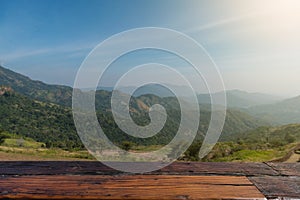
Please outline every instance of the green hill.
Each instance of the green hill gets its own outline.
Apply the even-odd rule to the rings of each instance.
[[[64,86],[46,84],[39,81],[34,81],[27,77],[4,68],[0,66],[0,85],[4,85],[0,97],[0,129],[26,137],[30,137],[39,142],[45,143],[50,146],[65,148],[81,148],[82,146],[76,132],[72,117],[71,106],[71,100],[72,88]],[[181,119],[180,108],[176,97],[161,97],[151,94],[147,94],[131,98],[130,109],[132,117],[137,124],[142,125],[147,125],[150,121],[148,111],[151,106],[155,104],[160,104],[165,107],[168,114],[167,122],[161,132],[154,136],[146,139],[133,138],[121,131],[116,124],[112,116],[110,105],[110,99],[112,92],[108,91],[100,90],[96,92],[96,108],[99,121],[108,137],[118,145],[122,145],[122,141],[129,141],[139,145],[163,145],[170,142],[176,133]],[[227,115],[225,124],[221,139],[223,140],[229,137],[233,134],[247,131],[267,124],[239,110],[229,109]],[[200,123],[197,139],[201,139],[205,134],[211,117],[210,112],[209,105],[201,104]],[[192,122],[199,119],[188,118],[187,121]]]
[[[248,112],[253,115],[257,116],[267,121],[279,124],[281,124],[300,123],[300,96],[284,100],[274,104],[264,105],[252,107],[248,109]]]
[[[299,148],[300,142],[300,124],[292,124],[283,126],[275,127],[261,127],[244,132],[236,133],[233,134],[225,140],[216,144],[211,152],[206,156],[201,161],[228,162],[236,161],[243,162],[263,162],[275,160],[279,160],[283,161],[289,159],[290,155],[294,153]],[[182,159],[189,160],[198,160],[198,155],[199,149],[201,145],[201,141],[196,143],[194,143],[185,153]]]
[[[72,117],[71,108],[55,104],[38,101],[17,93],[8,87],[2,87],[0,94],[0,116],[2,120],[0,122],[0,130],[7,131],[26,137],[32,138],[39,142],[43,142],[50,146],[59,147],[69,149],[82,147],[81,143],[76,133]],[[131,137],[120,130],[114,121],[110,109],[110,100],[111,92],[103,91],[97,91],[97,114],[100,120],[100,123],[108,137],[117,144],[121,145],[123,141],[130,141],[139,145],[162,145],[167,143],[173,138],[177,131],[180,120],[180,114],[179,105],[176,99],[171,97],[161,98],[154,95],[144,95],[136,98],[132,98],[131,103],[131,114],[136,123],[141,125],[145,125],[150,122],[147,108],[156,103],[160,103],[166,108],[168,115],[167,122],[159,134],[147,139],[140,139]],[[239,111],[229,110],[223,132],[224,136],[258,127],[262,125],[259,121],[246,114]],[[197,138],[202,138],[207,129],[210,117],[210,111],[203,109],[201,112],[201,120]],[[194,119],[186,119],[192,122]]]
[[[73,88],[65,86],[59,85],[52,85],[46,84],[40,81],[35,81],[30,79],[30,78],[0,66],[0,86],[10,86],[13,90],[17,92],[33,99],[42,101],[55,103],[57,104],[69,106],[71,105],[72,89]]]
[[[139,145],[148,145],[152,144],[159,145],[163,145],[169,143],[176,133],[180,122],[181,116],[179,103],[175,97],[165,97],[163,98],[150,94],[140,96],[131,98],[131,104],[130,108],[133,119],[138,125],[145,125],[151,122],[148,115],[148,111],[151,106],[155,104],[160,104],[166,109],[168,116],[165,126],[160,133],[152,137],[145,139],[134,138],[129,136],[121,131],[114,122],[110,109],[109,99],[111,94],[107,91],[98,91],[96,96],[96,108],[102,108],[98,114],[103,119],[102,124],[110,139],[119,143],[122,141],[129,141]],[[269,125],[265,121],[255,118],[248,114],[234,109],[228,109],[224,127],[220,140],[224,140],[231,137],[232,134],[243,132],[262,126]],[[211,114],[209,107],[209,105],[200,105],[200,123],[196,140],[202,140],[207,131],[210,120]],[[191,123],[199,119],[193,119],[192,117],[185,120]],[[100,96],[101,101],[97,100]]]
[[[236,133],[232,135],[233,137],[229,140],[234,141],[238,141],[242,140],[246,143],[257,144],[262,144],[266,146],[276,146],[285,145],[289,143],[296,142],[300,142],[300,124],[288,124],[290,125],[286,125],[277,127],[260,127],[256,129],[243,133]]]
[[[17,93],[8,87],[1,87],[0,90],[0,130],[10,132],[22,136],[32,138],[39,142],[43,142],[50,147],[52,146],[64,148],[72,148],[81,147],[81,143],[76,133],[72,118],[72,116],[70,108],[61,106],[54,104],[37,101]]]

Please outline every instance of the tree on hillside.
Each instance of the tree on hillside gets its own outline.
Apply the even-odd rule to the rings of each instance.
[[[0,145],[2,145],[7,137],[7,136],[1,133],[0,134]]]
[[[296,140],[295,137],[293,137],[290,133],[286,133],[285,137],[284,138],[285,141],[289,143],[292,143]]]
[[[121,148],[126,151],[129,151],[131,148],[132,150],[132,148],[135,144],[133,142],[127,141],[123,141],[121,145]]]

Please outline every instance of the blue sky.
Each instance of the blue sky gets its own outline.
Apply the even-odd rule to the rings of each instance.
[[[232,0],[222,1],[218,0],[204,1],[153,0],[149,1],[123,1],[61,0],[31,0],[0,0],[0,63],[8,68],[27,75],[32,78],[49,83],[72,85],[77,71],[87,54],[98,44],[110,36],[129,29],[150,26],[169,28],[185,33],[193,38],[205,47],[220,69],[227,89],[240,89],[252,92],[262,92],[292,96],[300,94],[300,37],[300,3],[296,0],[280,0],[276,1],[264,0]],[[112,74],[117,74],[119,70],[115,69]],[[132,61],[138,57],[131,57]],[[158,55],[153,53],[154,58]]]

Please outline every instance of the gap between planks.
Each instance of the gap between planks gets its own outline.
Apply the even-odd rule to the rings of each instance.
[[[117,176],[103,175],[39,175],[31,176],[5,176],[0,178],[0,198],[12,198],[16,199],[20,198],[35,199],[207,199],[205,200],[214,199],[265,199],[264,195],[244,176],[197,176],[175,175],[121,175]]]

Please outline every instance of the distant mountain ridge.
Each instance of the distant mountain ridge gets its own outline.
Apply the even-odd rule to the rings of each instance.
[[[277,103],[265,105],[255,106],[248,109],[246,110],[251,114],[257,116],[265,120],[270,122],[274,121],[278,123],[279,124],[300,123],[300,96],[299,96],[288,99],[286,99]]]
[[[300,96],[284,100],[280,97],[265,94],[255,93],[250,93],[238,90],[231,90],[226,91],[227,97],[227,107],[234,112],[233,117],[236,115],[241,116],[248,116],[239,122],[252,118],[249,126],[242,125],[241,127],[254,127],[253,124],[279,124],[300,123]],[[11,87],[14,91],[31,99],[49,103],[54,103],[62,106],[71,107],[72,101],[72,88],[67,86],[59,85],[50,85],[39,81],[31,80],[30,78],[0,66],[0,85]],[[142,110],[149,104],[160,101],[165,101],[166,105],[170,107],[176,104],[176,97],[167,89],[159,85],[151,84],[139,89],[132,98],[135,99],[135,104],[133,109],[138,113],[142,112],[146,113],[148,112]],[[110,103],[111,90],[110,86],[96,92],[96,105],[98,110],[105,111],[109,111]],[[202,109],[209,110],[210,104],[210,95],[206,94],[199,94],[198,99]],[[182,91],[181,94],[184,94],[184,87],[180,87],[177,89]],[[238,128],[237,125],[231,125],[238,130],[241,130],[245,128]],[[260,118],[263,123],[256,123]],[[220,93],[215,93],[211,95],[220,95]]]
[[[227,107],[236,108],[246,108],[259,105],[270,104],[283,100],[283,98],[272,95],[260,93],[251,93],[239,90],[227,90],[226,93],[227,103]],[[211,103],[209,94],[199,94],[198,96],[198,100],[200,104],[207,103],[205,104],[209,104]],[[216,97],[217,98],[221,97],[222,94],[219,92],[215,93],[210,94]]]
[[[158,84],[155,84],[151,83],[153,84],[148,84],[137,88],[133,94],[133,96],[137,97],[142,95],[151,94],[158,95],[156,96],[163,97],[174,97],[175,95],[171,90],[167,88],[162,85]],[[186,87],[185,86],[173,85],[168,85],[177,90],[179,94],[179,96],[185,96]],[[135,87],[133,86],[126,86],[118,88],[118,90],[124,93],[129,94],[130,92],[131,91],[135,89]],[[113,91],[114,89],[114,87],[99,87],[96,89],[100,90]]]
[[[71,106],[71,102],[72,88],[66,86],[52,85],[48,85],[39,81],[34,81],[27,77],[4,68],[0,68],[0,84],[13,90],[12,95],[0,95],[1,105],[0,119],[6,119],[0,121],[0,126],[1,130],[19,134],[28,137],[32,137],[38,141],[46,143],[50,143],[55,146],[63,146],[64,142],[68,146],[79,145],[78,139],[72,117]],[[144,125],[150,123],[148,112],[151,106],[158,103],[164,106],[168,113],[169,120],[158,136],[152,137],[148,140],[140,140],[132,138],[122,132],[115,123],[112,116],[110,105],[110,99],[112,92],[103,90],[96,91],[96,107],[98,119],[101,119],[100,123],[108,137],[118,144],[122,141],[127,140],[131,140],[136,143],[145,145],[150,144],[164,144],[170,142],[177,130],[180,119],[180,108],[176,97],[161,97],[151,94],[147,94],[131,98],[131,104],[130,109],[132,117],[137,124]],[[267,124],[262,121],[238,110],[229,110],[222,135],[229,135],[233,133],[246,131]],[[200,124],[198,132],[198,137],[203,137],[206,132],[210,119],[210,113],[209,106],[205,105],[200,105],[201,109],[200,118]],[[197,119],[184,119],[192,122]],[[4,94],[6,94],[6,89],[3,88]],[[74,140],[74,142],[66,142],[69,140]],[[63,143],[59,142],[62,138]]]
[[[38,100],[45,101],[58,104],[60,105],[71,106],[72,88],[68,86],[58,85],[52,85],[48,84],[38,81],[33,80],[28,77],[5,68],[0,66],[0,85],[10,86],[17,92],[24,95]],[[283,98],[271,95],[258,93],[249,93],[244,91],[238,90],[226,90],[227,100],[227,107],[246,108],[261,105],[268,104],[272,104],[284,99]],[[156,84],[149,84],[137,89],[134,95],[136,97],[147,94],[152,94],[156,95],[160,97],[174,97],[174,94],[168,89],[160,85]],[[199,104],[210,104],[210,94],[199,94],[198,96]],[[178,90],[180,96],[184,96],[185,92],[185,86],[173,86]],[[127,93],[133,88],[129,86],[120,89],[121,92]],[[99,87],[98,90],[112,91],[113,87]],[[221,93],[214,93],[211,95],[216,95],[217,98]]]
[[[40,81],[35,81],[26,76],[15,72],[0,66],[0,85],[6,86],[10,86],[15,91],[28,97],[39,100],[54,103],[61,105],[69,106],[71,105],[72,89],[71,87],[59,85],[52,85],[46,84]]]
[[[0,101],[0,131],[7,131],[17,134],[21,136],[33,138],[37,141],[45,143],[49,146],[64,148],[69,149],[78,148],[83,147],[77,135],[73,121],[71,108],[49,103],[38,101],[22,95],[6,87],[0,87],[1,94]],[[110,100],[111,92],[105,91],[99,91],[98,101],[96,102],[97,114],[100,123],[108,137],[117,144],[121,144],[122,141],[131,141],[137,144],[144,145],[154,144],[159,145],[168,143],[174,136],[177,131],[180,120],[180,109],[176,98],[170,97],[163,98],[153,95],[143,95],[137,98],[133,97],[131,101],[131,114],[134,121],[141,126],[150,123],[148,112],[149,108],[154,104],[159,103],[164,106],[168,114],[168,120],[161,132],[153,137],[146,140],[130,137],[122,132],[114,122],[110,108]],[[224,128],[222,134],[222,138],[226,138],[235,133],[250,130],[266,124],[242,112],[233,110],[228,110]],[[200,116],[200,123],[197,138],[202,139],[206,133],[210,119],[210,111],[206,110],[202,110]],[[192,123],[197,119],[188,118],[187,120]]]
[[[257,93],[252,93],[240,90],[228,90],[224,93],[226,93],[227,98],[227,102],[226,106],[236,108],[246,108],[259,105],[270,104],[278,102],[285,98],[269,94]],[[137,97],[142,95],[149,94],[154,94],[160,97],[175,97],[175,94],[171,92],[168,88],[158,84],[149,84],[139,88],[134,92],[133,96]],[[199,104],[211,104],[211,95],[217,98],[221,97],[221,92],[215,92],[217,93],[207,94],[205,93],[197,95],[198,97]],[[178,91],[178,96],[185,97],[188,101],[189,97],[185,95],[186,93],[186,86],[171,85]],[[132,86],[123,87],[119,88],[120,92],[128,93],[127,94],[135,88]],[[113,91],[113,87],[98,87],[99,90]],[[224,104],[221,106],[225,106]]]

